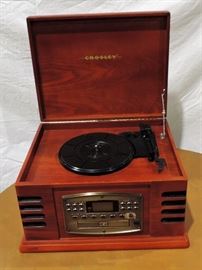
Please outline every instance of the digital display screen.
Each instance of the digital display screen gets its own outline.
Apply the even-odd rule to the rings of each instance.
[[[112,212],[113,210],[113,202],[92,202],[93,213],[94,212],[101,212],[103,211],[108,212]]]
[[[114,212],[118,211],[118,201],[111,201],[101,200],[99,201],[90,201],[86,202],[86,206],[87,212]]]

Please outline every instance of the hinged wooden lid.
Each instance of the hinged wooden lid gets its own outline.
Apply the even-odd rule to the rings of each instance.
[[[129,118],[156,118],[162,116],[162,101],[161,96],[163,89],[167,90],[168,57],[169,37],[169,12],[153,12],[151,13],[101,14],[91,15],[28,17],[28,26],[36,84],[41,120],[46,121],[60,121],[90,119]]]

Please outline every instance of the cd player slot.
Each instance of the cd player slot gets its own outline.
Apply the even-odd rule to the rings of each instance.
[[[123,220],[121,221],[105,221],[89,222],[78,222],[77,224],[79,228],[84,228],[84,229],[88,228],[109,227],[124,227],[129,226],[129,220]]]

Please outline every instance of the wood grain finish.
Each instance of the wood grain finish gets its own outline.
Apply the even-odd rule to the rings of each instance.
[[[150,215],[149,219],[150,223],[150,234],[153,236],[168,236],[183,235],[185,231],[185,222],[162,222],[162,219],[167,218],[171,219],[174,218],[185,218],[185,212],[181,214],[179,213],[175,213],[176,209],[181,209],[185,210],[186,204],[186,197],[187,181],[175,181],[171,182],[165,180],[160,183],[153,182],[151,185],[150,194]],[[168,192],[175,194],[173,196],[163,197],[162,194]],[[176,196],[176,191],[185,192],[185,196]],[[165,214],[161,211],[166,210],[175,210],[173,213]],[[173,205],[168,204],[172,201]],[[183,203],[179,205],[179,201]],[[167,202],[164,206],[163,202]]]
[[[189,247],[189,241],[186,234],[182,236],[166,237],[161,237],[139,236],[138,237],[132,236],[125,236],[101,237],[97,237],[93,240],[86,237],[69,238],[67,239],[40,241],[27,241],[23,239],[20,246],[20,252],[43,252],[66,251],[85,251],[92,250],[90,251],[107,250],[119,250],[142,249],[158,249],[185,248]]]
[[[137,122],[131,122],[125,121],[113,123],[109,121],[109,122],[100,123],[66,124],[53,124],[43,125],[40,131],[34,147],[34,151],[29,160],[30,165],[25,169],[23,174],[19,179],[18,184],[29,185],[52,185],[56,186],[65,185],[73,185],[97,184],[101,185],[106,183],[110,184],[115,182],[124,184],[127,182],[135,182],[162,181],[162,178],[171,180],[184,179],[182,171],[177,161],[176,155],[169,136],[162,140],[159,138],[162,130],[162,126],[157,124],[152,126],[157,138],[157,142],[160,151],[160,155],[166,159],[167,166],[162,173],[157,173],[157,168],[154,162],[150,162],[145,158],[134,159],[127,167],[119,171],[110,174],[98,176],[85,176],[77,174],[66,169],[59,163],[58,156],[59,150],[63,143],[72,138],[81,134],[96,132],[104,132],[119,133],[125,131],[138,131]]]
[[[165,157],[167,162],[167,168],[161,173],[156,172],[156,165],[150,162],[146,159],[136,159],[126,168],[112,174],[100,176],[88,176],[78,175],[63,168],[58,161],[57,153],[62,143],[71,138],[82,133],[96,132],[100,131],[116,133],[128,130],[135,131],[138,129],[138,121],[114,121],[74,123],[42,124],[37,133],[25,163],[19,176],[16,186],[18,196],[40,196],[43,198],[45,207],[44,212],[46,216],[47,227],[38,229],[24,228],[25,236],[21,246],[21,251],[25,252],[44,251],[77,250],[82,250],[123,249],[147,248],[188,247],[188,241],[185,235],[184,221],[185,211],[182,213],[173,213],[169,214],[169,218],[183,218],[183,220],[178,222],[162,222],[163,218],[168,217],[161,210],[185,209],[185,205],[180,206],[162,206],[163,200],[171,201],[184,199],[186,204],[186,194],[181,198],[176,197],[162,198],[163,192],[186,192],[187,186],[187,181],[177,155],[175,146],[167,124],[166,131],[167,135],[165,140],[160,140],[159,135],[162,129],[160,122],[154,121],[151,128],[155,131],[161,156]],[[109,236],[102,237],[73,235],[65,232],[62,199],[62,195],[67,194],[71,194],[90,191],[134,192],[141,192],[144,197],[143,226],[143,231],[139,233],[113,237]],[[118,247],[113,245],[112,239],[124,239],[125,243],[122,242]],[[54,241],[55,244],[51,244],[50,239]],[[130,242],[132,237],[135,242]],[[35,243],[39,241],[39,246]],[[104,245],[108,245],[107,249]],[[97,244],[92,244],[96,241]]]
[[[37,187],[33,187],[29,188],[25,187],[17,187],[17,193],[19,204],[22,220],[22,222],[26,222],[26,218],[22,216],[26,214],[27,217],[34,216],[28,223],[32,222],[34,226],[26,227],[24,225],[24,231],[26,240],[58,239],[59,237],[58,227],[57,223],[56,214],[54,203],[53,190],[50,188],[41,189]],[[30,202],[29,204],[24,204],[20,203],[20,198],[24,198],[24,200],[28,199],[31,197],[40,197],[42,201],[38,204]],[[36,222],[44,222],[44,227],[36,227]],[[41,209],[36,209],[33,207],[37,205],[43,206]],[[37,218],[40,214],[44,215],[43,219]],[[26,205],[32,206],[30,209],[26,210]],[[21,207],[22,205],[25,206],[25,211]]]
[[[164,140],[159,138],[162,131],[162,103],[161,96],[163,89],[167,90],[169,23],[170,16],[168,12],[154,12],[150,13],[139,13],[96,15],[62,16],[34,17],[28,18],[28,26],[41,120],[46,121],[79,120],[62,123],[44,123],[40,125],[17,180],[16,185],[17,196],[24,229],[24,238],[20,247],[21,252],[31,252],[89,250],[135,249],[188,247],[189,243],[184,226],[186,200],[187,178],[181,164],[167,122],[166,126],[166,136]],[[110,174],[97,176],[85,176],[68,171],[59,163],[58,154],[60,148],[67,140],[85,133],[106,132],[117,134],[126,131],[136,132],[141,121],[150,124],[156,136],[160,156],[166,159],[167,166],[161,173],[157,172],[156,164],[150,162],[145,158],[134,159],[126,168]],[[136,193],[140,192],[143,196],[143,210],[142,214],[143,228],[141,232],[121,235],[92,236],[67,234],[64,225],[64,211],[62,201],[62,195],[91,191]],[[166,104],[166,92],[165,97],[165,108]]]
[[[122,117],[142,117],[147,116],[160,117],[162,111],[161,94],[163,90],[167,88],[168,47],[169,41],[169,13],[157,12],[155,13],[131,13],[123,15],[118,14],[60,17],[35,17],[28,18],[28,26],[38,97],[41,119],[45,121],[58,121],[72,119],[92,119]]]

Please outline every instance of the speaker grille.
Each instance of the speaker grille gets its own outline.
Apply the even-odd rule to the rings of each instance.
[[[173,191],[169,192],[164,192],[162,193],[162,197],[186,197],[186,191]]]
[[[38,196],[31,196],[27,197],[18,197],[18,201],[21,215],[23,227],[26,228],[42,228],[46,227],[45,216],[44,212],[43,214],[43,209],[42,198]]]
[[[162,193],[161,196],[162,197],[161,204],[162,208],[161,209],[161,222],[164,223],[177,223],[184,222],[185,220],[185,216],[186,196],[186,191],[182,190],[184,191],[167,191]]]

